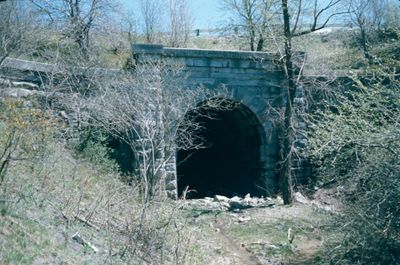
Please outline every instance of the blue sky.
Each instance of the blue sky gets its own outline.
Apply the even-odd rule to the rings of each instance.
[[[191,12],[194,18],[194,22],[193,29],[198,28],[202,29],[209,28],[214,28],[218,26],[223,19],[222,16],[222,12],[219,7],[221,1],[215,0],[187,0],[190,8],[190,12]],[[138,9],[139,4],[139,0],[121,0],[123,4],[127,8],[135,10],[136,15],[140,15],[140,11]]]

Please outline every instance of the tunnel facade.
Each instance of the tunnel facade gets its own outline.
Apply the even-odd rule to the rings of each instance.
[[[235,103],[235,108],[228,110],[212,110],[206,115],[199,116],[197,120],[204,125],[204,130],[195,133],[206,140],[206,147],[201,149],[176,150],[176,155],[165,167],[165,184],[167,195],[176,199],[186,187],[197,192],[191,192],[196,198],[214,194],[235,195],[244,195],[248,193],[256,195],[273,195],[278,191],[279,175],[279,142],[281,138],[278,123],[279,115],[285,105],[285,74],[279,59],[275,54],[262,52],[227,51],[191,49],[168,48],[161,45],[135,44],[133,48],[135,63],[140,64],[149,61],[162,60],[183,65],[183,71],[186,75],[186,86],[194,89],[199,86],[219,90],[222,86],[225,90],[224,96],[228,100]],[[200,109],[202,103],[212,99],[203,98],[198,100]],[[299,180],[305,176],[298,175],[295,180]],[[295,169],[302,173],[301,168]]]
[[[244,196],[248,193],[259,196],[265,193],[264,168],[264,161],[261,153],[265,146],[265,132],[260,122],[254,113],[242,103],[227,99],[224,103],[230,106],[215,109],[203,108],[203,105],[213,105],[205,103],[199,104],[197,114],[193,121],[198,124],[200,129],[196,131],[196,139],[200,139],[202,145],[186,150],[178,150],[176,159],[177,169],[178,195],[188,191],[187,197],[192,198],[211,197],[217,194],[231,197],[236,195]]]

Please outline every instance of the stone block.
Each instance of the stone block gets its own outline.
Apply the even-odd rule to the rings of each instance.
[[[133,44],[132,47],[132,49],[134,53],[151,54],[162,54],[164,51],[164,46],[160,44]]]
[[[176,190],[177,188],[177,182],[176,180],[172,180],[168,182],[165,187],[166,187],[166,190]]]
[[[167,196],[167,197],[174,200],[178,199],[178,195],[176,190],[167,190],[165,191]]]

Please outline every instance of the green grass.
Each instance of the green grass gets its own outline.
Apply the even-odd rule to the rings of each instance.
[[[23,215],[17,216],[15,215],[11,216],[6,214],[0,217],[0,235],[1,233],[0,246],[1,251],[0,258],[0,262],[7,264],[32,264],[34,260],[43,255],[47,255],[47,251],[49,251],[49,247],[51,244],[51,240],[46,228],[41,225],[34,220],[30,219]]]

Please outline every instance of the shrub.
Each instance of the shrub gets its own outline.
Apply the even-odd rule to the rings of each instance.
[[[79,142],[74,146],[77,151],[86,159],[95,166],[99,169],[105,172],[116,173],[120,172],[120,168],[116,160],[112,158],[114,150],[108,146],[109,137],[99,129],[96,129],[88,127],[80,133],[79,138]]]
[[[23,161],[28,161],[33,163],[46,154],[47,146],[47,140],[54,135],[55,120],[50,117],[47,113],[40,110],[28,107],[25,107],[25,103],[23,100],[13,99],[2,99],[0,102],[0,185],[2,184],[6,176],[8,167],[12,162]]]
[[[366,74],[361,78],[354,78],[357,88],[338,93],[336,102],[325,108],[336,110],[320,113],[322,117],[319,123],[313,125],[313,131],[310,141],[310,150],[314,164],[318,166],[317,173],[322,182],[334,182],[343,186],[345,190],[343,214],[334,221],[340,235],[339,243],[331,242],[327,254],[334,264],[398,264],[400,257],[400,128],[400,84],[394,75],[383,72],[374,72]]]

